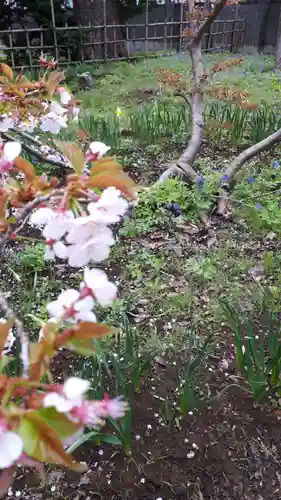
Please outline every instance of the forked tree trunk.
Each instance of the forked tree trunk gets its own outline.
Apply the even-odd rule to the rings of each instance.
[[[87,30],[81,31],[82,42],[79,55],[81,59],[115,59],[127,56],[127,49],[122,30],[119,26],[120,22],[116,5],[115,0],[73,0],[74,17],[78,25],[85,26],[93,26]],[[115,25],[118,27],[107,28],[107,26],[112,26]],[[100,28],[93,28],[98,25]]]

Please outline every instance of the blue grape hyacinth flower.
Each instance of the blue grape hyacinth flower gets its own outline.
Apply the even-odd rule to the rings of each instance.
[[[197,180],[196,181],[197,185],[201,190],[204,187],[205,183],[205,177],[201,174],[197,176]]]
[[[250,176],[250,178],[249,176],[247,180],[249,184],[251,184],[256,181],[255,180],[254,178]]]
[[[280,165],[279,160],[273,160],[272,162],[272,166],[276,169],[278,169]]]
[[[172,212],[172,213],[175,217],[179,217],[181,214],[181,207],[178,203],[172,202],[167,204],[166,203],[165,208],[168,210]]]

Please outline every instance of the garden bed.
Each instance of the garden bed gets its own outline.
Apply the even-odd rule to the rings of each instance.
[[[121,449],[106,445],[97,446],[91,441],[75,452],[75,458],[87,462],[90,470],[82,476],[58,470],[47,473],[47,485],[43,488],[33,472],[21,471],[9,498],[17,498],[17,491],[21,493],[19,498],[34,500],[60,499],[153,500],[159,499],[168,500],[178,499],[211,500],[215,499],[276,500],[280,497],[281,485],[281,412],[266,406],[254,405],[250,394],[237,387],[230,387],[217,402],[200,410],[193,410],[182,420],[175,419],[169,427],[163,401],[177,402],[176,390],[179,365],[183,363],[180,356],[167,361],[166,367],[155,364],[151,380],[134,399],[132,427],[132,456],[126,457]],[[204,381],[210,393],[216,394],[229,384],[234,384],[236,380],[231,378],[236,374],[234,361],[230,361],[227,370],[221,368],[216,359],[221,360],[222,350],[227,360],[232,352],[225,352],[224,348],[229,349],[229,338],[224,346],[220,343],[219,351],[207,361]]]

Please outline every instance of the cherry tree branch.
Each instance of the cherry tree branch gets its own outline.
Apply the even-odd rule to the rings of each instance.
[[[7,318],[11,318],[14,322],[15,327],[21,344],[21,358],[23,366],[23,370],[22,377],[24,378],[28,378],[29,364],[29,339],[28,334],[24,330],[23,324],[17,317],[12,309],[9,305],[5,297],[4,292],[0,290],[0,308]]]
[[[255,156],[269,148],[275,144],[281,141],[281,127],[279,130],[264,139],[258,143],[250,147],[245,150],[232,160],[224,172],[224,177],[226,180],[226,187],[223,192],[222,195],[218,201],[217,210],[217,215],[224,215],[226,211],[227,199],[227,192],[231,190],[233,186],[235,176],[244,164]]]
[[[176,97],[180,97],[183,98],[189,108],[190,112],[192,112],[192,105],[190,97],[188,96],[186,92],[180,90],[176,90],[173,95]]]
[[[232,187],[233,181],[235,176],[238,171],[244,164],[244,163],[248,161],[260,153],[264,151],[272,146],[276,143],[281,141],[281,127],[278,131],[270,135],[258,143],[250,147],[245,150],[232,160],[228,167],[226,169],[224,173],[225,178],[227,178],[228,187]]]
[[[202,143],[204,132],[204,125],[202,105],[203,97],[202,82],[203,84],[203,69],[202,58],[201,41],[204,34],[210,27],[213,22],[226,4],[228,0],[218,0],[206,19],[198,29],[195,21],[190,16],[190,22],[191,28],[195,33],[188,47],[190,53],[192,65],[192,69],[193,85],[191,98],[187,100],[182,94],[180,96],[184,98],[191,111],[192,125],[191,137],[187,146],[174,166],[169,168],[161,175],[159,180],[162,181],[180,171],[191,185],[196,181],[197,174],[193,167],[194,161],[200,150]],[[189,14],[191,16],[194,6],[194,0],[188,0]]]
[[[217,18],[221,11],[223,9],[227,2],[227,0],[218,0],[215,4],[212,11],[211,11],[206,19],[201,25],[197,31],[191,43],[191,44],[200,42],[201,41],[203,36],[210,28],[215,19]]]
[[[10,238],[13,233],[17,233],[21,230],[27,219],[33,210],[38,207],[42,203],[48,201],[52,197],[56,196],[60,194],[60,190],[54,190],[53,192],[43,196],[39,196],[25,205],[20,212],[15,218],[15,222],[11,223],[8,229],[2,237],[0,237],[0,250]]]
[[[30,146],[24,142],[22,142],[21,145],[24,150],[33,156],[39,159],[41,162],[56,166],[60,168],[66,169],[66,166],[64,162],[62,162],[50,159],[44,155],[34,148]],[[7,140],[10,141],[15,141],[15,139],[12,135],[5,133],[0,134]],[[25,137],[22,132],[14,131],[18,134],[23,136],[21,137]]]

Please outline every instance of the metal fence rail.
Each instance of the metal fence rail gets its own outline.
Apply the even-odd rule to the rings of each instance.
[[[175,21],[166,19],[162,22],[148,22],[148,15],[145,16],[145,22],[133,24],[111,24],[80,26],[55,26],[11,29],[0,31],[0,39],[6,43],[0,49],[13,68],[35,68],[39,66],[39,57],[41,52],[50,54],[58,60],[60,65],[71,65],[80,62],[86,63],[101,62],[116,60],[130,60],[146,56],[152,52],[159,54],[172,54],[185,51],[185,39],[183,35],[183,29],[189,25],[183,18],[183,5],[180,5],[180,19]],[[236,52],[243,46],[243,41],[245,25],[245,19],[238,19],[216,20],[213,24],[210,32],[205,35],[202,45],[203,50],[207,52],[220,51]],[[115,47],[123,43],[125,55],[120,57]],[[117,33],[122,32],[123,38],[117,37]]]

